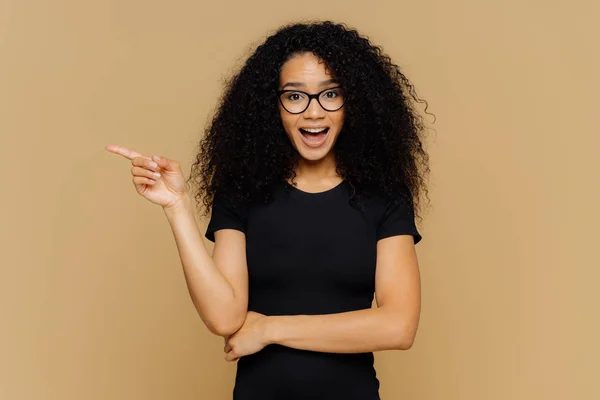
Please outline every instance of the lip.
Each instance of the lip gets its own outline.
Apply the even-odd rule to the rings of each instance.
[[[317,129],[330,128],[327,126],[315,126],[313,127],[309,126],[305,126],[303,127],[299,127],[299,129]]]
[[[319,142],[311,142],[307,140],[303,134],[299,131],[298,131],[302,140],[303,143],[308,147],[314,148],[318,148],[319,147],[325,143],[329,134],[329,130]],[[304,129],[306,128],[301,128]],[[317,128],[312,128],[315,129]]]

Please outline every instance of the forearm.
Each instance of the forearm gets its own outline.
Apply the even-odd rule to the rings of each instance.
[[[194,217],[192,201],[187,194],[177,206],[163,209],[168,220],[175,239],[182,265],[189,293],[194,305],[203,321],[209,330],[215,334],[222,336],[229,333],[236,326],[241,324],[245,318],[246,310],[240,309],[232,287],[219,270],[206,248]]]
[[[266,329],[269,343],[274,343],[297,349],[337,353],[355,353],[397,349],[407,349],[411,347],[414,334],[416,328],[405,322],[400,314],[381,307],[334,314],[320,315],[268,316],[266,323]]]

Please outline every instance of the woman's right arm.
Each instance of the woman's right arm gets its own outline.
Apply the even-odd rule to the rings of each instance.
[[[220,336],[228,336],[237,331],[243,324],[247,313],[248,295],[248,275],[247,271],[245,234],[239,231],[231,229],[222,229],[215,232],[215,243],[212,256],[208,253],[201,234],[194,218],[192,200],[187,193],[177,203],[163,208],[174,236],[181,261],[189,293],[194,305],[207,328],[213,333]]]
[[[181,167],[177,161],[155,156],[151,157],[121,146],[107,145],[106,150],[124,157],[131,161],[134,187],[141,196],[163,208],[175,238],[184,271],[186,281],[191,298],[201,318],[210,331],[221,336],[228,336],[236,332],[243,324],[246,318],[248,301],[248,279],[245,248],[245,234],[232,229],[221,229],[215,232],[215,243],[212,258],[208,253],[194,217],[192,203]]]

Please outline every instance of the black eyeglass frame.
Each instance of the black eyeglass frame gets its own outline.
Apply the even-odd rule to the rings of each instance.
[[[276,90],[277,96],[279,101],[282,106],[288,113],[296,115],[296,114],[300,114],[306,111],[310,105],[312,99],[316,99],[318,103],[325,111],[329,112],[333,112],[337,111],[343,107],[346,100],[345,95],[342,105],[338,108],[334,110],[328,110],[320,103],[319,98],[321,94],[327,91],[339,88],[344,89],[340,86],[334,86],[336,87],[331,87],[323,90],[316,94],[310,94],[306,92],[299,90],[292,89],[282,90]],[[309,100],[306,106],[302,111],[298,112],[292,112],[287,109],[283,103],[281,99],[281,95],[287,92],[296,92],[304,94],[308,97]]]

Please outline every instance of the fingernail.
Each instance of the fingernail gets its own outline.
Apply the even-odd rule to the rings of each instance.
[[[151,161],[149,164],[151,168],[157,168],[158,166],[156,163]]]
[[[153,160],[154,159],[158,161],[160,160],[160,157],[157,156],[153,156]]]

